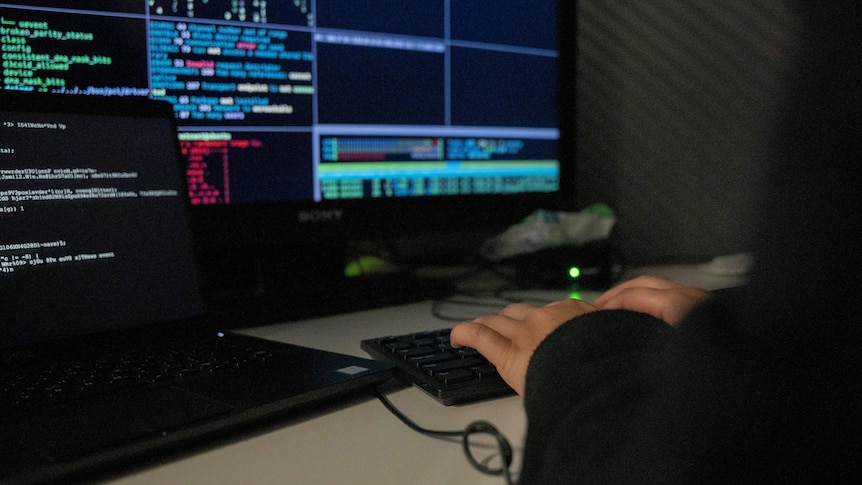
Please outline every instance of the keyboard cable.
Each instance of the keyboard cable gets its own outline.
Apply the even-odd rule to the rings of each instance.
[[[472,466],[476,469],[485,474],[497,476],[502,475],[508,485],[514,485],[510,469],[513,458],[512,448],[507,438],[490,423],[482,420],[472,422],[463,430],[444,431],[427,429],[417,424],[394,406],[394,405],[378,388],[374,388],[373,392],[380,402],[395,416],[411,429],[425,435],[441,439],[456,437],[460,437],[465,455]],[[498,467],[492,467],[482,461],[476,459],[473,453],[470,439],[479,434],[487,434],[494,438],[503,464]]]

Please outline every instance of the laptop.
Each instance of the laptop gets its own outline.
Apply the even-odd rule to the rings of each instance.
[[[171,105],[144,98],[0,94],[0,414],[0,483],[73,479],[125,465],[241,430],[246,426],[340,399],[389,379],[393,368],[381,362],[240,335],[206,313],[189,227],[184,167],[180,159]]]

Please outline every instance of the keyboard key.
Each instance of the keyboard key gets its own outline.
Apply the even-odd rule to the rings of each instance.
[[[486,362],[479,358],[474,357],[467,359],[457,359],[449,361],[437,363],[432,363],[421,367],[432,376],[442,372],[446,372],[457,369],[467,369],[472,366],[477,366]]]
[[[451,384],[473,380],[476,376],[468,370],[460,369],[446,371],[433,374],[435,379],[445,384]]]
[[[425,356],[434,354],[439,352],[437,348],[429,346],[422,346],[420,347],[412,347],[407,349],[401,350],[397,352],[402,358],[406,360],[411,358]]]
[[[475,349],[463,348],[456,349],[451,347],[448,328],[431,331],[362,340],[361,347],[374,358],[391,362],[396,366],[401,376],[425,391],[445,405],[468,402],[513,393],[512,389],[502,380],[495,367],[491,364]]]
[[[71,357],[54,361],[39,361],[25,369],[0,369],[0,410],[10,407],[14,409],[32,405],[36,406],[47,400],[74,399],[109,388],[130,387],[192,376],[204,372],[210,373],[222,369],[230,369],[248,365],[262,365],[274,357],[266,350],[237,345],[216,339],[205,343],[184,342],[184,350],[180,351],[169,345],[160,348],[148,349],[148,353],[106,352],[101,355],[84,357],[71,361]],[[427,347],[435,352],[437,348]]]
[[[421,367],[425,365],[440,363],[461,358],[452,352],[438,352],[436,353],[412,358],[407,360],[417,367]]]

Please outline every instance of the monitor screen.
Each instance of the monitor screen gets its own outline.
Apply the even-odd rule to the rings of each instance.
[[[290,280],[290,261],[304,259],[323,242],[388,239],[414,235],[488,236],[538,209],[573,204],[574,53],[575,7],[555,1],[477,0],[384,1],[380,0],[118,0],[110,2],[48,0],[0,1],[0,42],[2,46],[2,90],[21,92],[46,92],[69,96],[150,96],[173,104],[189,187],[195,233],[205,261],[219,273],[228,267],[282,268]],[[213,278],[230,281],[232,275],[223,272]]]

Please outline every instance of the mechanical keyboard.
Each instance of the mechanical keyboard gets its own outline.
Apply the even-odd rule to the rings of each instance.
[[[374,358],[395,364],[398,375],[427,392],[444,405],[449,405],[474,401],[514,393],[497,372],[496,368],[474,349],[466,348],[455,349],[450,344],[449,338],[450,328],[432,331],[368,339],[361,342],[361,348]]]

